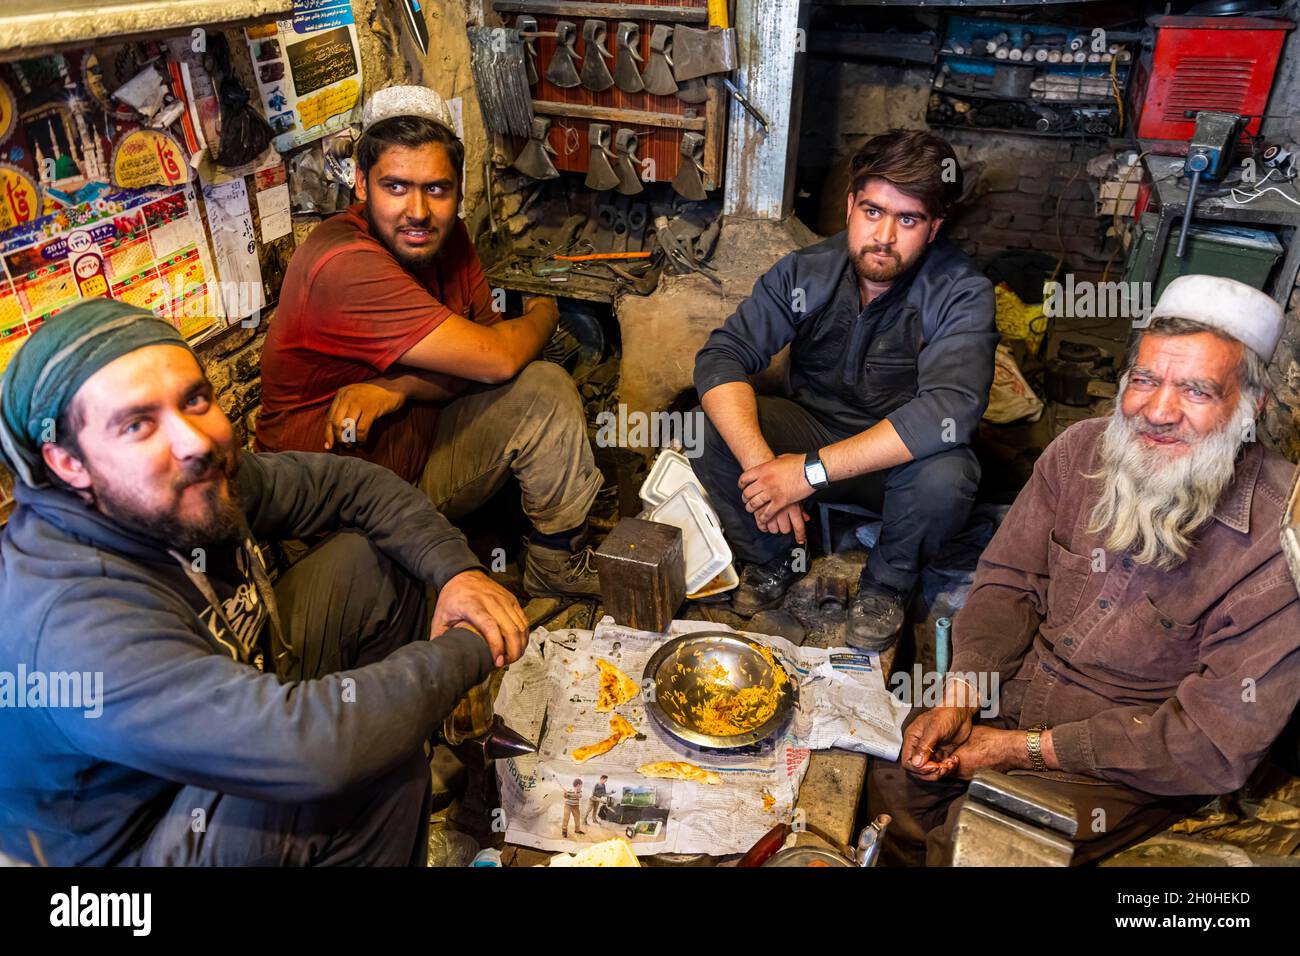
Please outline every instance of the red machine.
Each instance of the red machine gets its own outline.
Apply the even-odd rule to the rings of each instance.
[[[1131,88],[1137,135],[1140,139],[1188,140],[1193,132],[1196,118],[1183,116],[1185,111],[1207,110],[1252,115],[1245,128],[1252,135],[1257,135],[1266,105],[1287,31],[1295,27],[1291,21],[1265,18],[1156,16],[1147,21],[1157,32],[1153,51],[1140,59]]]

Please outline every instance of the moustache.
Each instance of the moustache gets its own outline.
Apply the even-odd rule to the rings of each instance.
[[[223,478],[230,478],[230,464],[224,458],[213,454],[200,459],[196,459],[186,464],[182,473],[174,482],[174,490],[178,493],[193,485],[201,482]]]
[[[1181,428],[1176,425],[1154,425],[1148,422],[1143,418],[1139,417],[1129,421],[1131,431],[1138,436],[1148,436],[1155,439],[1164,440],[1173,438],[1191,444],[1198,440],[1198,436],[1184,434]]]
[[[899,254],[890,247],[865,247],[859,252],[860,257],[864,257],[869,254],[873,254],[887,256],[896,259],[900,259]]]

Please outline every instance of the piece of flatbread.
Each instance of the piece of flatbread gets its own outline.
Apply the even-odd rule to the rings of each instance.
[[[599,672],[599,692],[596,707],[597,712],[609,712],[634,698],[640,691],[639,685],[616,666],[603,659],[595,659]]]
[[[685,761],[663,761],[640,765],[638,773],[650,777],[672,779],[676,779],[713,785],[722,784],[722,779],[720,775]]]
[[[621,715],[615,714],[610,717],[611,736],[597,743],[575,749],[571,755],[573,760],[580,763],[584,762],[592,757],[606,753],[623,740],[627,738],[636,736],[636,730]]]

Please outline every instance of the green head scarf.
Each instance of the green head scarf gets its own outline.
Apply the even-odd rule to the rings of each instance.
[[[121,356],[150,345],[171,344],[189,348],[179,331],[147,310],[110,299],[100,298],[82,302],[45,321],[14,356],[0,381],[0,455],[20,481],[36,489],[51,484],[40,452],[49,423],[56,422],[81,386],[100,369]]]

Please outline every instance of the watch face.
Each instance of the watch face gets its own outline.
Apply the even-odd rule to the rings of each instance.
[[[827,483],[827,474],[824,466],[819,460],[806,465],[805,468],[806,477],[811,485],[816,486],[822,485]]]

